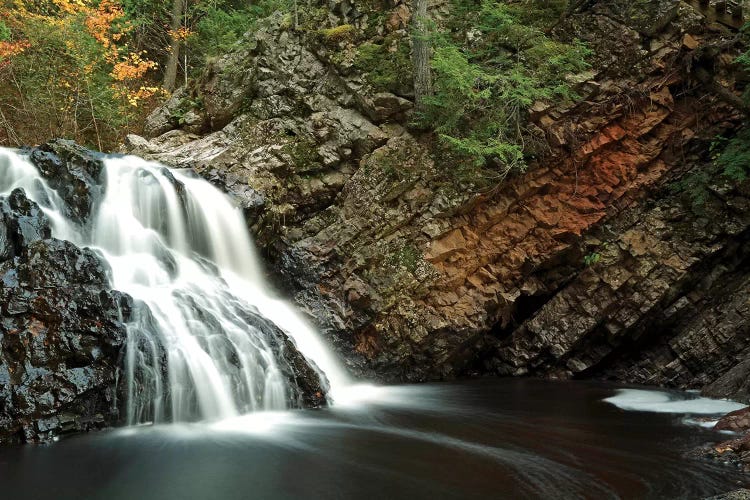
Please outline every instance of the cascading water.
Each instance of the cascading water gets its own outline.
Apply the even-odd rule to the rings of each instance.
[[[53,237],[96,249],[111,268],[111,287],[131,295],[136,303],[129,322],[126,359],[127,415],[129,423],[225,418],[254,410],[283,409],[294,403],[294,388],[283,374],[291,369],[284,355],[284,331],[293,339],[298,349],[329,380],[332,398],[346,382],[346,376],[317,334],[290,305],[267,292],[241,211],[215,187],[185,171],[174,170],[133,156],[103,158],[102,182],[103,196],[94,203],[90,219],[84,226],[67,217],[66,204],[23,153],[0,148],[0,196],[22,187],[29,198],[40,205],[52,224]]]

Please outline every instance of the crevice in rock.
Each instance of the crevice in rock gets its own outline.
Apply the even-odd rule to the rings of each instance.
[[[575,378],[598,378],[635,381],[643,383],[661,383],[692,388],[710,382],[722,372],[716,365],[727,364],[742,357],[750,331],[743,331],[742,324],[729,324],[734,331],[714,348],[703,346],[711,352],[711,357],[726,358],[723,360],[707,358],[697,363],[674,349],[674,345],[697,324],[711,337],[712,329],[722,329],[722,306],[733,298],[746,294],[750,272],[750,230],[746,230],[724,246],[723,250],[692,268],[687,279],[674,284],[660,303],[655,306],[624,334],[612,339],[603,326],[590,334],[571,353],[569,360],[581,357],[591,359],[593,353],[604,351],[606,355],[585,369],[574,374]],[[653,379],[646,375],[628,375],[630,367],[650,364],[645,360],[652,360],[650,369]],[[685,364],[685,366],[670,368],[670,363]]]

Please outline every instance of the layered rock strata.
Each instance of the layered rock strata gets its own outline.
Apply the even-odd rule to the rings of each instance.
[[[734,128],[742,117],[695,78],[698,68],[709,66],[729,92],[734,84],[725,64],[734,57],[731,31],[708,22],[687,4],[676,2],[588,2],[556,28],[557,36],[584,40],[593,51],[592,72],[574,77],[581,98],[574,106],[540,102],[532,108],[530,129],[549,149],[536,165],[492,190],[479,192],[434,154],[434,137],[407,128],[412,96],[395,88],[391,94],[371,90],[362,74],[346,64],[354,42],[340,41],[333,48],[273,17],[212,67],[197,85],[177,95],[149,121],[149,140],[131,135],[125,150],[175,165],[189,167],[234,195],[242,207],[271,268],[359,374],[390,380],[431,380],[481,373],[602,378],[685,387],[719,386],[732,367],[743,374],[747,328],[747,186],[726,185],[717,174],[708,187],[708,203],[695,209],[678,186],[696,172],[712,171],[707,152],[711,139]],[[400,3],[385,15],[387,36],[407,39],[408,6]],[[345,20],[364,31],[367,15],[354,13]]]

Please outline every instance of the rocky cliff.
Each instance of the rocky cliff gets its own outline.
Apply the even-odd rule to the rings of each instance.
[[[554,37],[582,39],[593,52],[591,72],[570,76],[581,99],[571,105],[538,102],[530,111],[530,128],[547,151],[529,170],[491,189],[478,189],[471,179],[460,178],[436,152],[433,135],[409,127],[413,100],[407,85],[393,85],[388,93],[374,89],[352,55],[363,41],[342,29],[334,36],[297,28],[281,15],[269,18],[230,53],[215,62],[195,85],[179,91],[147,121],[148,138],[130,136],[124,150],[173,165],[192,168],[233,195],[244,209],[269,266],[359,374],[389,380],[425,380],[479,374],[599,377],[623,381],[707,389],[711,394],[747,397],[748,343],[748,223],[748,185],[725,182],[715,171],[708,151],[712,139],[737,127],[742,118],[731,104],[735,83],[729,69],[736,54],[735,33],[682,1],[586,2],[552,30]],[[409,3],[397,1],[372,9],[335,1],[328,4],[329,24],[347,26],[367,39],[391,45],[394,58],[408,42]],[[696,207],[681,187],[698,171],[707,179],[706,202]],[[708,67],[716,77],[708,83],[702,76]]]

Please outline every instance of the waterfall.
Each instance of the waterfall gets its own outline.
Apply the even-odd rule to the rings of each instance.
[[[24,153],[0,148],[0,196],[22,187],[29,198],[38,203],[50,220],[54,237],[96,250],[111,269],[111,288],[130,294],[135,303],[127,325],[128,337],[125,357],[126,405],[128,423],[196,420],[225,418],[252,411],[285,409],[292,404],[293,389],[282,375],[284,368],[282,332],[291,337],[300,351],[330,383],[332,397],[348,383],[346,375],[317,333],[288,302],[274,296],[264,280],[242,212],[222,192],[189,171],[173,169],[132,156],[103,158],[104,167],[99,180],[103,194],[94,202],[90,217],[83,224],[67,216],[66,204]]]

